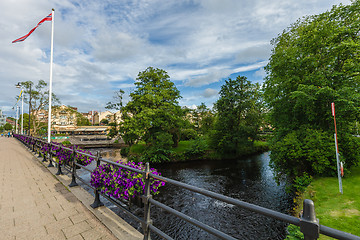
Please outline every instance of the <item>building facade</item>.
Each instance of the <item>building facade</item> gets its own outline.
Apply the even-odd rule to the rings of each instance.
[[[0,110],[0,126],[2,126],[6,124],[6,117],[3,113],[1,109]]]

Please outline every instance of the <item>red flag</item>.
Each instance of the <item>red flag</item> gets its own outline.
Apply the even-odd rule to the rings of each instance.
[[[36,28],[42,24],[43,22],[48,21],[52,21],[52,13],[50,13],[50,14],[39,22],[36,27],[35,26],[32,30],[31,29],[29,33],[24,36],[17,39],[11,42],[14,43],[24,41],[28,36],[34,32]]]

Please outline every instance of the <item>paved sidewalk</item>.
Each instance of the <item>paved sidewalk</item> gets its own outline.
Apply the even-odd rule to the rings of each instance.
[[[28,151],[16,139],[10,138],[0,137],[0,239],[8,240],[13,239],[19,240],[20,239],[51,239],[62,240],[60,239],[82,240],[105,239],[110,240],[117,239],[68,189],[60,182]]]

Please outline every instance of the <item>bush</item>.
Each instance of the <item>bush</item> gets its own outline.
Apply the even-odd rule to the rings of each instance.
[[[205,139],[201,138],[196,138],[198,139],[193,140],[189,146],[189,148],[185,150],[184,154],[186,158],[195,158],[203,156],[205,152],[208,147],[208,145]]]
[[[286,240],[303,240],[304,238],[303,234],[300,230],[300,227],[290,224],[287,228],[288,234],[285,239]]]
[[[181,131],[181,135],[180,140],[183,141],[196,139],[198,136],[197,132],[196,131],[196,130],[189,128],[191,129],[182,129]]]
[[[66,140],[62,142],[62,145],[67,146],[67,145],[71,145],[71,142],[67,140]]]
[[[121,156],[126,157],[128,156],[130,151],[130,147],[125,147],[121,148],[120,152]]]
[[[306,188],[311,182],[313,178],[306,173],[305,173],[301,176],[297,176],[293,181],[292,187],[298,192],[303,192]]]

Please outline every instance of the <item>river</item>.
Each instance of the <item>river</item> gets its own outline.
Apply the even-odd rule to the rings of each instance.
[[[234,198],[287,214],[292,207],[292,195],[285,192],[285,183],[277,185],[273,178],[273,173],[269,166],[269,152],[236,160],[212,161],[198,161],[164,164],[155,166],[163,176]],[[185,214],[239,239],[284,239],[286,235],[286,224],[280,221],[265,217],[217,200],[170,185],[166,184],[154,198],[159,201]],[[151,217],[155,226],[175,239],[218,239],[213,236],[160,209],[153,206],[151,210]],[[113,206],[106,204],[140,231],[141,226],[121,213]],[[102,149],[103,155],[111,158],[107,152]],[[152,239],[161,239],[155,235],[152,235]],[[114,158],[119,157],[115,153]]]

